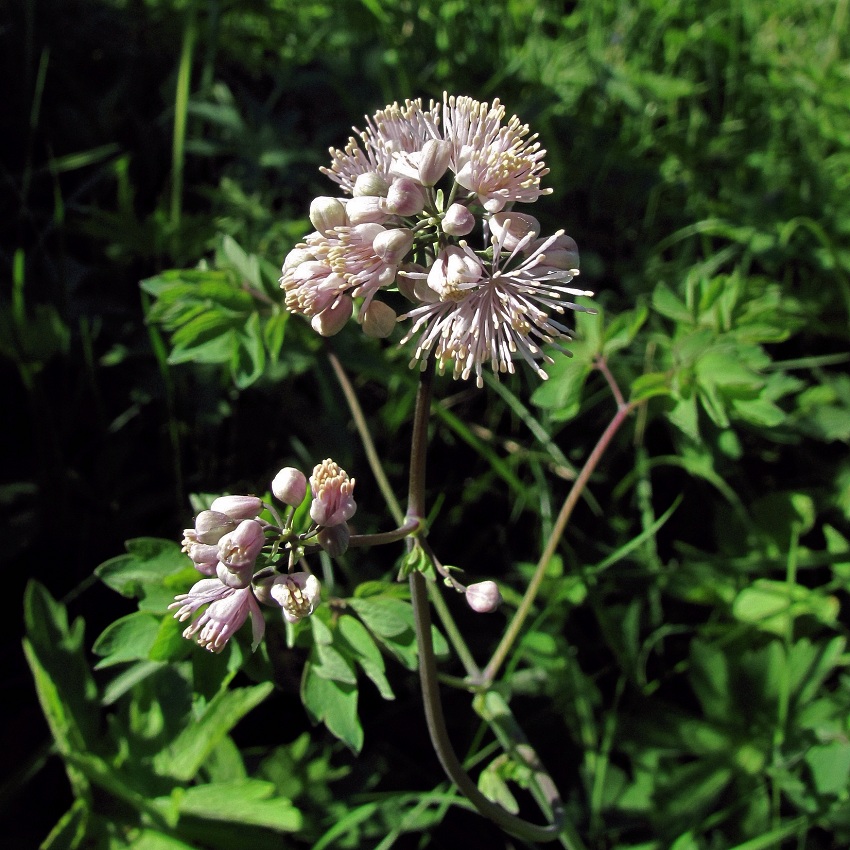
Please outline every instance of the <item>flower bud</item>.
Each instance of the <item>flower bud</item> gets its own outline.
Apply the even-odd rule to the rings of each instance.
[[[433,139],[429,139],[423,146],[419,162],[419,178],[424,187],[434,186],[444,175],[449,165],[451,154],[451,147],[450,142]]]
[[[346,552],[348,548],[350,537],[350,530],[346,522],[328,528],[323,528],[316,537],[319,544],[328,554],[331,558],[337,558]]]
[[[393,309],[383,302],[373,299],[366,310],[361,312],[359,319],[366,335],[373,338],[385,338],[389,336],[394,328],[397,320],[397,315]]]
[[[537,237],[540,231],[540,223],[532,216],[511,211],[512,212],[499,212],[491,216],[488,222],[492,234],[502,242],[502,250],[511,252],[525,239],[527,244]]]
[[[211,575],[215,574],[215,570],[219,559],[218,554],[218,546],[209,544],[193,543],[186,548],[187,553],[198,571],[205,575]]]
[[[264,545],[265,539],[262,526],[254,520],[243,520],[235,530],[221,538],[218,545],[218,558],[226,567],[232,570],[240,570],[247,567],[252,567]]]
[[[384,177],[375,172],[366,172],[361,174],[356,178],[353,189],[353,197],[376,196],[387,196],[389,187]]]
[[[332,197],[321,196],[314,199],[310,204],[309,217],[311,222],[318,233],[323,234],[336,227],[344,226],[348,223],[346,213],[346,208],[340,200]]]
[[[252,572],[252,565],[248,565],[239,569],[229,569],[223,562],[218,562],[216,566],[215,573],[217,577],[225,586],[236,589],[241,589],[247,587],[251,584]]]
[[[389,218],[389,213],[385,211],[383,198],[376,196],[361,196],[350,199],[346,206],[346,211],[349,221],[352,225],[368,223],[380,223]]]
[[[385,209],[394,215],[407,216],[418,215],[425,207],[425,195],[421,186],[412,179],[407,177],[402,177],[395,180],[390,187],[386,197]]]
[[[470,585],[466,590],[466,598],[467,602],[472,609],[479,613],[489,613],[495,611],[503,599],[495,582],[489,580]]]
[[[253,519],[262,511],[262,500],[255,496],[241,495],[221,496],[213,501],[210,510],[222,513],[235,520]]]
[[[562,234],[553,240],[543,251],[542,266],[566,270],[578,269],[580,260],[577,243],[569,236]],[[525,254],[530,254],[545,244],[549,240],[545,238],[535,239],[524,251]]]
[[[305,475],[298,469],[291,467],[285,467],[278,472],[271,484],[271,490],[274,496],[286,505],[297,507],[305,499],[307,487],[307,480]]]
[[[353,302],[351,297],[343,295],[337,298],[336,302],[311,319],[311,328],[322,336],[329,337],[339,332],[350,318],[353,312]]]
[[[411,249],[414,239],[412,231],[407,228],[392,228],[378,233],[372,244],[375,254],[386,263],[396,265],[400,263]]]
[[[453,203],[446,211],[442,221],[442,230],[447,234],[453,236],[465,236],[472,232],[475,226],[476,222],[475,216],[463,205],[458,203]]]
[[[306,248],[293,248],[286,256],[283,264],[282,271],[284,273],[300,265],[301,263],[315,261],[316,257]]]
[[[319,581],[314,575],[303,572],[298,572],[289,575],[277,576],[268,589],[267,594],[277,604],[281,607],[284,619],[290,623],[294,623],[311,614],[320,600],[321,587]]]
[[[198,542],[204,544],[216,544],[224,534],[228,533],[236,528],[237,523],[226,514],[217,511],[207,510],[198,514],[195,520],[195,537]]]
[[[345,471],[331,459],[326,459],[320,464],[316,465],[310,479],[310,484],[313,497],[310,509],[311,519],[319,526],[331,527],[347,521],[353,516],[356,510],[356,503],[353,498],[355,479],[350,479]]]

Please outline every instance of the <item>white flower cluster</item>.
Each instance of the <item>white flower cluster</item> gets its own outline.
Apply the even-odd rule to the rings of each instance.
[[[568,286],[578,272],[577,244],[561,231],[541,239],[536,218],[512,211],[515,203],[531,203],[552,190],[539,186],[547,171],[537,137],[515,116],[505,121],[505,108],[495,99],[491,105],[465,97],[444,96],[443,102],[424,108],[421,100],[409,100],[378,111],[342,150],[331,149],[331,166],[321,170],[339,185],[346,197],[317,197],[310,206],[310,221],[316,229],[285,258],[281,282],[287,309],[309,318],[314,329],[326,337],[337,333],[351,317],[358,298],[357,319],[369,336],[388,337],[398,320],[413,320],[402,344],[418,334],[413,362],[425,362],[432,352],[442,373],[449,363],[455,379],[474,376],[481,387],[483,365],[489,363],[494,373],[514,371],[514,358],[522,358],[543,378],[547,377],[538,361],[553,362],[541,347],[571,338],[568,329],[551,315],[585,309],[568,298],[591,293]],[[377,294],[395,287],[415,305],[400,318]],[[474,250],[465,238],[479,229],[482,249]]]

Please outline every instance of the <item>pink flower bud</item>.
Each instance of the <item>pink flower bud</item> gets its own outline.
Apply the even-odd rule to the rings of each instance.
[[[474,215],[464,205],[457,203],[453,203],[446,211],[442,221],[442,229],[446,234],[454,236],[464,236],[470,234],[475,227],[476,220]]]
[[[254,520],[243,520],[235,530],[221,538],[218,545],[218,553],[219,561],[232,570],[240,570],[247,567],[252,567],[264,545],[265,539],[262,526]]]
[[[405,216],[418,215],[425,207],[425,195],[421,186],[412,179],[407,177],[402,177],[395,180],[387,192],[385,208],[389,212],[396,215]]]
[[[411,249],[414,239],[413,233],[407,228],[396,228],[381,231],[373,240],[372,246],[375,253],[385,263],[396,265],[400,263]]]
[[[346,206],[346,212],[349,220],[352,225],[368,223],[381,223],[389,219],[389,213],[384,209],[384,199],[377,196],[362,196],[350,199]]]
[[[543,251],[543,258],[539,265],[563,270],[579,269],[579,253],[577,243],[569,236],[562,234],[553,240]],[[523,253],[528,255],[540,248],[549,240],[545,238],[540,238],[530,243]]]
[[[218,546],[209,544],[194,543],[185,548],[190,558],[198,571],[205,575],[214,575],[218,561]]]
[[[423,146],[419,161],[419,178],[424,187],[434,186],[443,176],[448,168],[451,156],[451,147],[450,142],[433,139],[429,139]]]
[[[252,564],[239,569],[231,569],[222,562],[218,562],[216,566],[215,575],[225,586],[236,589],[241,589],[247,587],[251,584],[252,574]]]
[[[195,537],[198,542],[204,544],[216,544],[224,534],[228,533],[236,528],[237,523],[227,515],[218,511],[206,510],[198,514],[195,521]]]
[[[351,317],[353,310],[353,302],[350,296],[340,296],[333,304],[311,319],[311,328],[322,336],[329,337],[334,335],[340,331]]]
[[[298,572],[288,575],[278,576],[268,589],[268,595],[281,607],[284,619],[292,624],[311,614],[320,600],[321,589],[319,581],[314,575],[302,572]]]
[[[310,204],[309,217],[311,222],[318,233],[324,234],[336,227],[344,226],[348,223],[345,206],[339,199],[331,197],[321,196],[314,199]]]
[[[384,177],[375,172],[366,172],[359,175],[356,179],[353,188],[353,197],[376,196],[387,196],[389,185]]]
[[[491,216],[488,223],[492,234],[502,242],[502,249],[509,252],[514,250],[525,239],[526,245],[538,236],[540,229],[540,224],[537,219],[530,215],[512,212],[499,212]]]
[[[353,516],[356,510],[356,503],[353,498],[354,480],[331,459],[326,459],[314,468],[310,481],[313,498],[310,509],[311,519],[319,526],[331,527],[347,521]]]
[[[350,530],[346,522],[329,528],[323,528],[317,536],[318,544],[333,558],[339,557],[347,551],[350,537]]]
[[[307,487],[307,480],[305,475],[298,469],[291,467],[287,467],[280,470],[272,481],[271,488],[273,495],[283,503],[290,506],[297,507],[305,498]]]
[[[452,300],[457,301],[464,297],[467,292],[481,281],[484,274],[483,266],[478,258],[470,255],[457,246],[449,246],[441,251],[432,265],[428,273],[427,282],[428,287],[438,294],[443,301]]]
[[[359,319],[366,335],[373,338],[385,338],[389,336],[394,328],[397,320],[397,315],[393,309],[383,302],[373,299],[366,310],[361,312]]]
[[[235,520],[253,519],[262,511],[262,500],[255,496],[241,495],[221,496],[213,501],[210,510],[222,513]]]
[[[466,598],[467,602],[472,609],[479,613],[489,613],[495,611],[503,599],[495,582],[489,580],[470,585],[466,591]]]

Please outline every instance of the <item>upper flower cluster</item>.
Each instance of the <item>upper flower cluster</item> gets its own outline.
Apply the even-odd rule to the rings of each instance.
[[[539,360],[551,362],[540,346],[569,339],[569,330],[550,315],[583,309],[567,297],[593,294],[567,286],[578,273],[577,244],[562,232],[540,239],[537,219],[511,210],[515,203],[531,203],[552,190],[540,186],[547,172],[544,150],[515,115],[506,121],[504,107],[497,99],[491,104],[445,94],[442,104],[430,103],[427,110],[419,99],[391,105],[375,113],[342,150],[331,148],[331,166],[321,170],[341,187],[344,197],[319,197],[310,206],[310,220],[316,230],[290,252],[284,263],[281,281],[287,309],[310,318],[315,331],[327,336],[338,332],[354,312],[354,299],[360,299],[357,318],[369,336],[388,337],[397,319],[396,312],[376,295],[395,287],[415,305],[398,320],[414,319],[403,343],[421,331],[413,360],[433,354],[442,372],[449,363],[455,378],[482,377],[482,366],[489,362],[494,372],[514,372],[514,358],[524,359],[545,379]],[[480,229],[480,249],[472,248],[468,239]]]
[[[177,609],[174,616],[182,621],[190,620],[204,605],[207,609],[182,632],[186,638],[196,638],[200,646],[219,653],[250,616],[252,624],[254,649],[263,636],[266,625],[258,602],[280,609],[285,620],[294,623],[312,613],[320,598],[320,582],[306,570],[293,571],[308,546],[314,544],[335,557],[346,551],[350,534],[347,524],[356,511],[353,493],[355,483],[333,460],[327,459],[315,467],[309,481],[311,495],[309,527],[299,533],[293,527],[295,510],[307,497],[308,480],[300,470],[289,466],[279,471],[271,485],[273,496],[289,508],[282,520],[275,506],[251,495],[224,496],[214,500],[209,509],[198,514],[193,528],[184,530],[183,547],[200,573],[208,577],[197,582],[187,593],[178,595],[169,607]],[[264,512],[275,521],[263,518]]]

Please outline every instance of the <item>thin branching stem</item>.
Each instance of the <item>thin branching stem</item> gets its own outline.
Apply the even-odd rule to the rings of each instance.
[[[544,577],[548,564],[556,551],[571,515],[587,483],[614,436],[630,413],[637,405],[633,403],[625,403],[618,405],[617,411],[592,451],[572,486],[562,506],[544,550],[541,555],[523,598],[495,652],[483,671],[482,684],[491,684],[514,644],[531,609]]]

